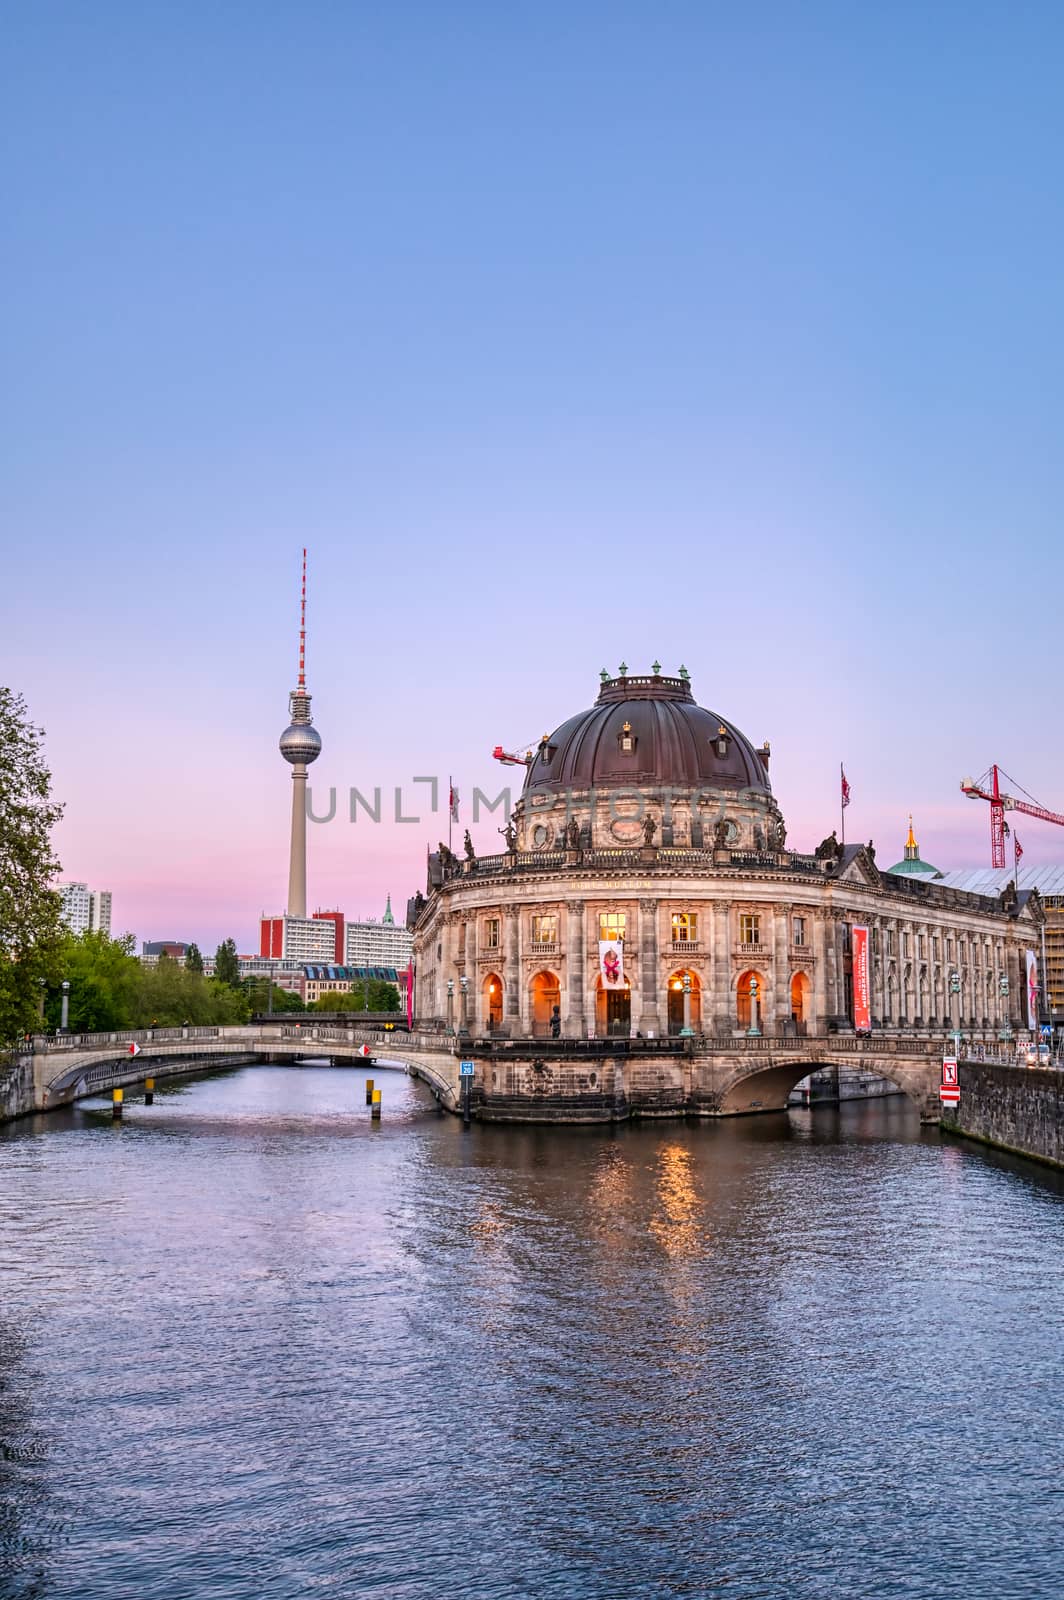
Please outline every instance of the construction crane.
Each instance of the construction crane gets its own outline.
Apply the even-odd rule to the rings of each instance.
[[[534,751],[530,748],[526,749],[525,754],[521,755],[511,752],[505,751],[501,745],[496,745],[493,750],[493,758],[504,764],[522,765],[528,767],[532,765],[535,758]],[[544,734],[539,742],[540,748],[549,741],[549,734]]]
[[[1025,791],[995,763],[977,784],[969,776],[961,780],[960,788],[968,797],[987,801],[990,806],[990,824],[993,868],[1005,867],[1005,839],[1009,831],[1004,819],[1004,811],[1017,811],[1064,827],[1064,815],[1056,813],[1040,805],[1029,794],[1026,801],[1017,799],[1001,790],[999,776]]]

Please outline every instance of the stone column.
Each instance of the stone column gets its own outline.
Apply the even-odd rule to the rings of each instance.
[[[827,914],[817,911],[813,917],[812,927],[815,959],[814,980],[814,994],[815,1028],[818,1033],[826,1033],[828,1020],[835,1013],[834,960],[831,934],[833,926]]]
[[[738,1026],[732,972],[731,902],[722,900],[712,907],[713,923],[712,952],[712,1000],[706,995],[704,1002],[707,1006],[704,1023],[707,1033],[711,1029],[720,1035],[731,1034]]]
[[[766,1004],[764,1012],[763,1032],[784,1036],[791,1018],[791,978],[789,940],[790,906],[776,903],[773,907],[773,967],[772,978],[775,994],[774,1020],[770,1015]]]
[[[584,906],[582,901],[571,901],[566,903],[566,1015],[564,1025],[565,1036],[580,1038],[586,1035],[586,1025],[584,1017]]]
[[[505,929],[504,933],[505,947],[504,982],[505,988],[504,1011],[505,1021],[512,1034],[518,1031],[521,1014],[521,990],[522,976],[519,958],[519,914],[515,908],[507,908],[505,915]]]
[[[639,901],[640,983],[641,987],[639,1020],[636,1027],[646,1036],[660,1036],[663,1031],[659,991],[657,914],[659,901],[653,899]]]
[[[485,1033],[487,1020],[481,989],[481,982],[477,962],[477,938],[478,926],[477,917],[474,913],[466,923],[465,944],[465,970],[469,980],[469,1014],[471,1031],[476,1035]]]

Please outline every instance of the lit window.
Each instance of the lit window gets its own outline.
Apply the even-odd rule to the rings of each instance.
[[[740,943],[745,944],[760,944],[760,915],[755,913],[742,913],[740,917]]]
[[[696,942],[698,937],[698,914],[686,912],[673,913],[671,920],[673,943]]]
[[[599,916],[599,935],[601,940],[611,940],[617,942],[623,942],[625,935],[626,913],[619,913],[601,912]]]
[[[485,947],[489,949],[498,949],[500,942],[500,918],[488,918],[485,924]]]
[[[556,942],[557,936],[557,918],[555,914],[533,915],[532,922],[532,938],[534,943],[552,944]]]

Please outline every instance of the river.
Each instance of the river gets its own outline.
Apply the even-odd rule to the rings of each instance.
[[[922,1131],[902,1099],[738,1121],[596,1129],[470,1128],[437,1113],[426,1089],[397,1071],[383,1072],[383,1122],[371,1126],[359,1069],[263,1066],[165,1086],[150,1109],[134,1098],[119,1125],[101,1101],[0,1129],[0,1594],[7,1600],[272,1600],[373,1596],[388,1600],[617,1600],[621,1597],[1052,1597],[1064,1594],[1064,1187],[1056,1177]]]

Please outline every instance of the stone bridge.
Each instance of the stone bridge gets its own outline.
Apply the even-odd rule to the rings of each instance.
[[[893,1081],[915,1103],[924,1122],[938,1122],[942,1038],[886,1033],[861,1037],[837,1034],[799,1038],[752,1037],[571,1040],[457,1038],[441,1031],[383,1031],[379,1025],[323,1025],[256,1021],[247,1026],[178,1028],[33,1039],[0,1070],[0,1119],[45,1110],[112,1089],[238,1063],[327,1057],[335,1063],[375,1060],[400,1064],[427,1082],[445,1109],[461,1107],[460,1059],[474,1061],[471,1113],[484,1121],[594,1122],[683,1115],[726,1116],[784,1109],[792,1086],[819,1068],[857,1068]],[[979,1034],[966,1042],[966,1049],[983,1056],[994,1047]]]

